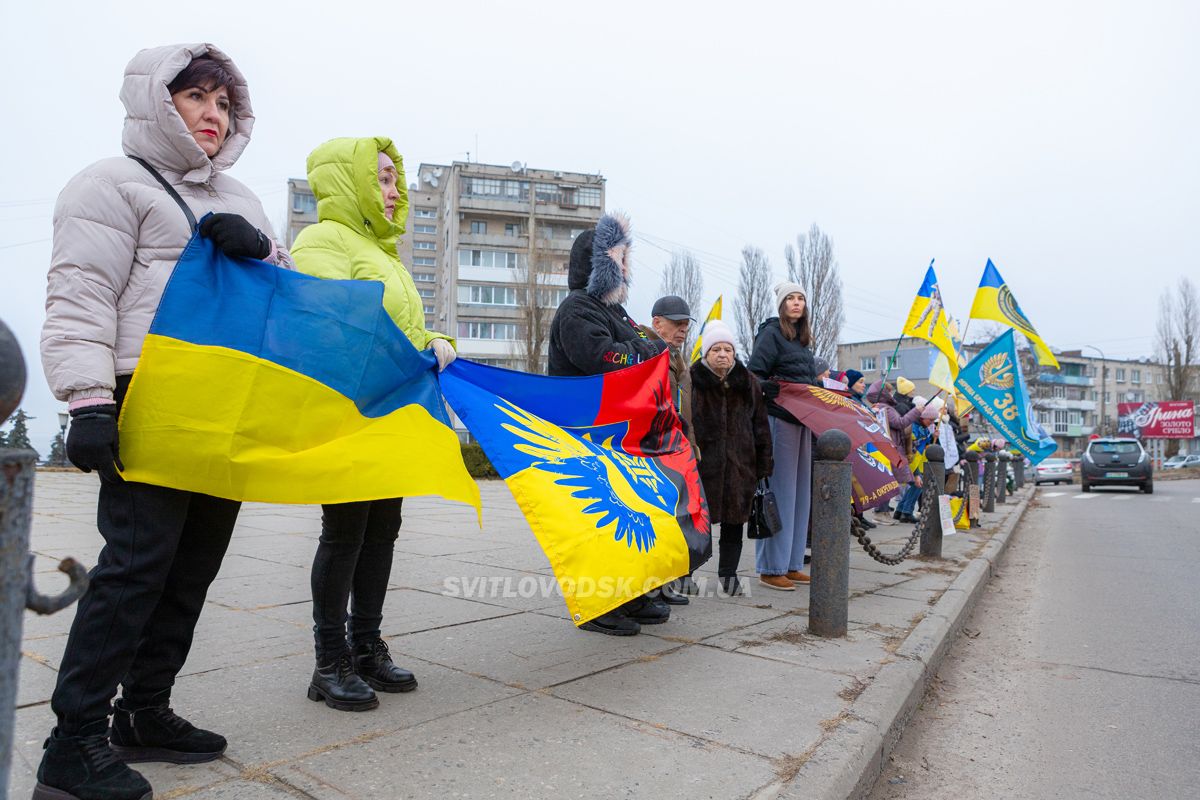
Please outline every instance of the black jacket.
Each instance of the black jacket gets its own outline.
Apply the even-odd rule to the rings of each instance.
[[[691,365],[693,440],[703,454],[698,466],[712,522],[734,525],[748,521],[751,500],[758,479],[770,476],[773,470],[772,447],[765,402],[757,382],[743,365],[736,363],[723,381],[701,361]]]
[[[608,254],[612,246],[621,246],[622,236],[627,245],[627,231],[606,229],[602,231],[586,231],[578,235],[572,248],[568,277],[569,293],[557,310],[551,325],[548,358],[548,373],[552,376],[586,376],[614,371],[648,360],[666,349],[664,341],[650,341],[621,305],[628,282],[621,268]],[[603,248],[593,253],[593,241],[598,237]]]
[[[748,366],[749,370],[762,381],[772,380],[820,386],[815,369],[815,357],[811,348],[802,344],[797,340],[789,340],[784,336],[777,316],[762,322],[757,333]],[[768,401],[768,414],[795,423],[795,418],[772,401]]]

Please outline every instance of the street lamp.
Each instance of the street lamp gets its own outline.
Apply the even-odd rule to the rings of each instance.
[[[1106,356],[1098,347],[1091,345],[1084,345],[1083,347],[1095,350],[1101,356],[1101,388],[1100,392],[1101,406],[1101,434],[1106,434],[1108,429],[1108,421],[1106,412],[1107,398],[1107,377]]]
[[[61,410],[58,414],[60,425],[60,439],[61,443],[58,454],[57,466],[66,466],[66,430],[69,419],[69,413]]]

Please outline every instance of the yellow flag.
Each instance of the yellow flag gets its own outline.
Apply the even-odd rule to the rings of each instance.
[[[702,324],[691,354],[691,363],[697,362],[701,356],[702,337],[704,330],[708,323],[714,320],[720,320],[722,317],[722,302],[723,296],[719,296],[713,305],[708,315]]]
[[[956,343],[949,327],[949,318],[944,308],[935,272],[931,262],[921,286],[914,300],[904,326],[903,334],[930,342],[946,358],[946,365],[950,372],[950,384],[957,377],[958,367]]]
[[[1006,325],[1023,334],[1029,342],[1037,358],[1039,364],[1056,368],[1060,365],[1048,346],[1022,311],[1006,283],[989,258],[970,311],[970,318],[993,320]]]

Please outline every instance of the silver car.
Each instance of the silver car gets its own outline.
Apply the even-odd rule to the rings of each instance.
[[[1167,459],[1163,466],[1164,469],[1178,469],[1188,467],[1200,467],[1200,454],[1180,454]]]
[[[1073,483],[1074,471],[1070,462],[1065,459],[1057,458],[1047,458],[1036,466],[1034,472],[1034,479],[1036,486],[1045,483],[1052,483],[1056,485],[1062,482],[1069,484]]]

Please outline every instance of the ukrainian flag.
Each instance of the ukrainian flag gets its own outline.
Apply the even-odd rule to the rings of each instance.
[[[573,622],[580,625],[702,565],[711,555],[710,523],[696,464],[670,399],[667,355],[615,372],[585,377],[550,377],[520,373],[458,359],[441,374],[442,387],[451,405],[482,446],[499,475],[506,481],[555,571]]]
[[[970,311],[970,318],[993,320],[1009,326],[1022,333],[1029,341],[1039,364],[1059,368],[1059,364],[1049,347],[1039,335],[1030,321],[1024,314],[1008,286],[990,259],[987,263]]]
[[[707,325],[714,320],[720,320],[722,317],[722,311],[723,295],[718,297],[704,321],[698,334],[691,353],[690,363],[694,363],[701,359],[702,336]]]
[[[932,260],[911,307],[903,329],[903,334],[931,342],[947,359],[947,364],[951,370],[951,380],[958,375],[957,347],[949,328],[949,317],[945,310]]]
[[[316,504],[433,494],[480,508],[479,488],[468,474],[438,386],[433,355],[417,351],[384,311],[380,282],[322,280],[247,259],[228,259],[207,239],[194,236],[174,269],[145,342],[120,419],[120,440],[125,479],[245,501]]]

